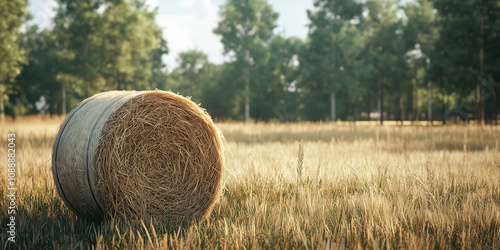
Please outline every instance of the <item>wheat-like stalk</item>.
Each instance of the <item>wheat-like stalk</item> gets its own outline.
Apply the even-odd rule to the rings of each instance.
[[[299,144],[298,154],[297,165],[297,173],[299,181],[300,182],[302,182],[302,175],[304,167],[304,153],[303,140],[301,140],[301,142]]]
[[[464,142],[463,149],[464,153],[467,153],[467,145],[468,141],[467,132],[466,130],[464,133]]]
[[[436,201],[436,199],[434,195],[424,183],[425,182],[422,182],[415,174],[414,176],[415,181],[416,179],[417,184],[419,184],[430,196],[435,203]]]
[[[357,171],[356,171],[351,163],[348,163],[349,166],[352,172],[355,176],[357,180],[361,183],[361,180],[360,176]]]
[[[428,158],[426,164],[427,179],[427,183],[431,190],[434,190],[434,184],[435,172],[431,162]]]
[[[319,182],[321,169],[322,161],[321,157],[318,163],[318,166],[316,172],[316,181]]]

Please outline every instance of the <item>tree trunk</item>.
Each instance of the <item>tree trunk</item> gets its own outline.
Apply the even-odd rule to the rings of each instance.
[[[250,97],[249,99],[250,93],[250,83],[249,64],[249,52],[247,49],[245,56],[245,122],[247,122],[247,124],[250,120]]]
[[[356,102],[352,102],[351,105],[351,114],[353,118],[353,124],[354,126],[357,120],[356,115]]]
[[[483,125],[484,125],[484,109],[483,90],[484,92],[483,87],[482,89],[479,82],[476,86],[476,90],[478,105],[477,114],[477,118],[478,124]]]
[[[379,102],[379,113],[380,125],[383,125],[384,117],[383,112],[384,114],[383,101],[384,101],[383,96],[382,84],[380,82],[379,84],[380,97]]]
[[[397,121],[399,121],[401,125],[403,125],[403,121],[402,106],[401,97],[399,93],[396,98],[396,117],[395,117]]]
[[[245,82],[245,122],[249,122],[250,120],[250,106],[249,93],[250,91],[248,77]]]
[[[336,116],[336,108],[335,89],[335,83],[334,79],[335,75],[335,61],[334,46],[334,42],[332,37],[331,44],[330,56],[331,62],[331,72],[330,76],[331,86],[332,89],[330,95],[330,105],[331,111],[330,113],[331,117],[331,121],[335,123],[337,119]]]
[[[372,110],[371,111],[372,106],[371,105],[371,100],[372,102],[371,98],[367,98],[367,108],[368,118],[367,116],[368,121],[371,121],[371,119],[370,115]]]
[[[418,93],[414,95],[415,100],[414,103],[415,104],[414,108],[415,114],[415,119],[413,119],[417,121],[417,125],[420,120],[419,106],[418,91],[416,91]],[[417,79],[415,83],[416,87],[415,86],[416,90],[418,90],[418,84]]]
[[[411,79],[410,78],[409,85],[408,102],[408,120],[412,122],[410,123],[413,124],[414,118],[413,101],[413,83]]]
[[[62,114],[63,116],[66,115],[66,92],[65,83],[62,83]]]
[[[484,80],[484,41],[483,43],[484,35],[484,19],[482,13],[480,13],[480,33],[481,45],[479,53],[480,67],[480,72],[479,81],[476,86],[477,100],[478,104],[477,117],[478,122],[480,125],[484,125],[484,106],[483,93],[483,89],[481,86]],[[481,3],[479,4],[482,4],[482,0]]]
[[[427,81],[427,110],[428,108],[427,115],[427,119],[430,125],[431,123],[432,125],[432,109],[431,92],[431,85],[430,81]]]
[[[425,78],[427,82],[427,119],[429,123],[429,125],[432,125],[432,110],[431,91],[431,83],[428,78],[428,72],[430,64],[430,60],[428,57],[426,61],[427,62],[426,69],[426,76]]]
[[[5,121],[5,111],[4,104],[4,100],[3,95],[5,94],[0,92],[0,121],[3,125]]]
[[[495,91],[496,100],[495,117],[495,122],[497,126],[498,124],[498,118],[500,111],[500,82],[496,82],[495,79],[493,79]]]
[[[379,116],[378,119],[379,122],[381,122],[381,95],[379,92],[379,96],[377,100],[377,112]]]
[[[443,99],[442,104],[443,108],[442,111],[442,120],[444,126],[446,123],[446,118],[445,114],[447,113],[447,96],[444,89],[443,91],[442,89],[443,96],[444,94],[442,101]]]
[[[330,116],[331,114],[331,120],[332,122],[336,122],[336,100],[335,93],[333,90],[330,94],[330,105],[331,111]]]
[[[396,125],[398,121],[399,123],[398,110],[398,99],[396,95],[393,100],[392,98],[393,102],[394,100],[393,110],[392,108],[393,116],[392,114],[394,121],[396,121]]]

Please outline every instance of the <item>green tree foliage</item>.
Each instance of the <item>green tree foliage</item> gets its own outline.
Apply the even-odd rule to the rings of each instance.
[[[263,92],[267,92],[267,95],[260,95],[260,100],[256,101],[257,106],[256,109],[265,111],[266,116],[261,118],[268,120],[273,118],[282,121],[297,120],[299,113],[299,108],[302,91],[298,85],[300,74],[300,65],[299,58],[304,46],[303,40],[294,37],[288,38],[280,36],[275,36],[272,40],[269,46],[270,55],[267,66],[268,79],[267,80],[268,84],[260,84],[264,88]],[[257,107],[262,105],[264,107]]]
[[[498,113],[499,95],[498,82],[500,78],[500,34],[499,18],[500,12],[500,1],[490,0],[481,0],[477,1],[469,0],[463,1],[433,0],[438,16],[439,38],[435,43],[436,51],[432,62],[433,77],[441,81],[447,91],[452,92],[462,97],[463,101],[456,111],[457,115],[465,117],[469,114],[474,114],[477,119],[483,121],[485,102],[485,98],[491,113]],[[467,101],[466,97],[473,97]]]
[[[107,86],[117,90],[127,89],[151,87],[151,79],[153,76],[153,63],[152,52],[157,53],[156,57],[162,58],[158,53],[165,52],[166,44],[162,37],[161,31],[156,27],[155,20],[156,13],[148,11],[142,2],[138,1],[131,2],[123,0],[121,1],[115,1],[106,8],[100,17],[101,27],[98,27],[98,35],[101,41],[99,45],[97,54],[100,59],[101,68],[100,71],[106,80]]]
[[[5,111],[4,106],[4,101],[12,90],[12,82],[16,76],[20,73],[20,65],[24,60],[24,54],[23,50],[19,48],[16,42],[19,28],[21,26],[25,13],[25,9],[27,4],[27,0],[13,0],[11,1],[1,1],[0,4],[0,70],[0,119],[3,123]]]
[[[56,42],[56,37],[50,30],[46,29],[40,31],[37,25],[29,26],[26,32],[20,33],[18,41],[19,47],[24,48],[27,56],[21,72],[16,81],[16,91],[18,94],[17,98],[21,100],[24,105],[26,113],[37,113],[34,104],[43,95],[49,103],[56,104],[61,104],[60,85],[57,78],[60,65]],[[50,105],[50,113],[60,113],[56,105]],[[74,89],[78,86],[72,86]]]
[[[154,36],[156,40],[157,48],[152,50],[150,53],[150,57],[151,69],[152,76],[150,80],[150,88],[167,89],[167,82],[168,76],[167,71],[167,67],[163,61],[163,56],[168,54],[169,50],[168,51],[167,41],[163,37],[163,33],[160,27],[156,26],[154,32]]]
[[[197,50],[188,50],[190,51],[182,52],[179,54],[177,59],[178,67],[172,72],[171,77],[173,81],[172,85],[174,90],[186,96],[191,96],[193,101],[198,103],[203,101],[203,93],[207,85],[213,80],[214,65],[208,61],[208,57],[204,52]]]
[[[373,83],[377,86],[380,120],[382,124],[386,111],[385,107],[392,107],[393,119],[401,120],[401,94],[402,96],[405,68],[405,49],[403,41],[403,23],[397,16],[398,7],[394,1],[373,0],[366,3],[369,11],[368,20],[370,23],[370,37],[368,41],[369,52],[374,66]],[[393,100],[384,100],[389,98]]]
[[[61,72],[75,76],[83,81],[85,93],[84,96],[88,97],[94,92],[91,90],[104,89],[104,82],[99,72],[103,51],[99,50],[103,42],[102,38],[99,34],[103,25],[98,10],[103,3],[99,0],[85,0],[81,1],[67,0],[58,0],[59,5],[55,19],[55,25],[54,32],[61,47],[60,56],[63,63],[59,69]]]
[[[168,53],[167,43],[162,36],[162,29],[155,24],[156,11],[149,11],[142,0],[88,0],[82,1],[60,0],[54,21],[55,27],[51,30],[38,31],[36,25],[30,27],[27,22],[27,31],[19,35],[18,45],[27,52],[27,59],[20,76],[16,79],[19,94],[17,98],[22,102],[26,112],[35,113],[33,106],[34,102],[43,96],[49,101],[51,113],[66,113],[67,108],[73,107],[83,98],[97,92],[114,89],[122,89],[167,88],[167,76],[166,67],[161,58]]]
[[[437,30],[435,27],[435,17],[431,3],[427,0],[419,0],[413,3],[407,3],[404,9],[407,17],[407,22],[404,28],[403,37],[405,51],[407,49],[407,73],[408,89],[407,106],[406,110],[408,114],[408,120],[414,121],[417,117],[418,111],[418,102],[415,106],[416,99],[416,90],[419,87],[425,87],[422,82],[431,80],[427,76],[429,72],[427,72],[428,60],[434,52],[434,42],[437,37]],[[423,72],[425,72],[424,79],[421,79],[419,72]]]
[[[256,94],[254,91],[251,95],[250,87],[256,84],[255,78],[259,76],[256,71],[257,66],[264,65],[268,57],[266,46],[273,36],[273,31],[276,26],[276,22],[278,15],[265,0],[228,0],[221,8],[219,13],[221,20],[213,32],[221,36],[221,41],[224,47],[224,54],[232,56],[235,62],[232,67],[227,68],[235,70],[244,77],[235,79],[235,83],[245,88],[244,94],[245,116],[245,121],[249,121],[250,117],[250,98]]]
[[[329,119],[333,121],[337,119],[337,107],[336,93],[342,93],[344,99],[342,103],[348,103],[349,99],[356,96],[356,88],[351,88],[357,83],[356,78],[357,74],[355,61],[362,48],[360,32],[357,25],[362,17],[362,4],[352,0],[335,1],[331,0],[316,0],[314,3],[315,9],[307,12],[310,21],[309,28],[309,41],[305,48],[302,59],[303,85],[306,91],[304,115],[306,119],[318,120],[328,118],[327,114],[330,114]]]
[[[156,88],[169,89],[191,97],[195,102],[201,103],[214,117],[250,121],[250,104],[252,119],[265,121],[324,120],[353,120],[379,118],[396,120],[441,119],[445,121],[453,119],[471,119],[495,121],[500,111],[500,0],[423,0],[405,1],[391,0],[313,0],[314,7],[307,11],[309,32],[306,40],[286,37],[275,32],[278,15],[266,0],[226,0],[219,10],[220,20],[213,32],[220,37],[228,62],[218,65],[211,63],[205,53],[196,49],[179,53],[178,64],[169,74],[162,58],[168,53],[167,42],[162,37],[162,29],[155,24],[156,10],[149,11],[144,0],[59,0],[53,29],[40,30],[26,22],[24,32],[18,33],[26,2],[17,0],[1,2],[0,39],[0,98],[8,98],[6,112],[10,114],[37,113],[33,104],[43,96],[49,101],[51,113],[64,113],[83,98],[96,92],[114,89],[133,89]]]
[[[162,82],[154,82],[164,80],[165,76],[159,73],[165,67],[161,61],[161,57],[168,52],[166,42],[162,37],[162,33],[155,23],[156,11],[148,11],[143,1],[128,1],[124,0],[112,1],[88,0],[82,1],[60,0],[58,12],[55,19],[56,25],[54,30],[63,48],[60,55],[66,62],[67,68],[61,70],[66,73],[73,75],[83,80],[85,87],[85,96],[104,89],[129,89],[161,86]]]

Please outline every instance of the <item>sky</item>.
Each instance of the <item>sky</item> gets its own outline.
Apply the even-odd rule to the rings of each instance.
[[[226,0],[145,0],[151,8],[158,7],[158,13],[156,19],[157,24],[163,28],[163,36],[167,41],[169,50],[169,54],[163,58],[169,71],[177,66],[176,58],[179,53],[185,51],[192,49],[201,50],[207,54],[211,62],[219,64],[230,59],[223,56],[223,47],[220,41],[220,37],[216,35],[212,32],[219,20],[218,13],[219,8]],[[278,26],[275,31],[280,34],[286,37],[294,36],[305,39],[308,31],[307,27],[308,21],[306,10],[313,8],[313,0],[268,0],[268,3],[272,5],[273,9],[280,14],[278,21]],[[28,10],[32,14],[34,18],[33,22],[44,28],[53,26],[52,19],[56,12],[57,4],[55,0],[29,0]]]

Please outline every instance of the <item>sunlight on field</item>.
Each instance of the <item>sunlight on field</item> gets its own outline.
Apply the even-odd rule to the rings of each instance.
[[[218,124],[227,139],[226,172],[224,194],[207,221],[178,229],[149,222],[111,221],[100,223],[79,220],[67,209],[58,196],[53,183],[51,171],[51,147],[61,118],[51,119],[27,118],[20,121],[6,123],[0,130],[4,139],[10,130],[16,131],[17,173],[17,242],[7,246],[31,248],[119,248],[130,247],[251,248],[257,245],[268,248],[324,248],[328,247],[409,248],[458,248],[498,248],[500,244],[500,127],[418,126],[378,126],[374,124],[353,123],[337,124],[325,123],[255,124],[227,123]],[[7,223],[7,177],[0,179],[1,212],[0,216],[3,229]],[[297,170],[298,148],[302,140],[304,149],[304,168],[300,179]],[[0,171],[6,174],[7,155],[2,153],[0,159]],[[1,247],[6,246],[6,230],[1,230]],[[1,152],[8,151],[5,138],[0,147]]]

